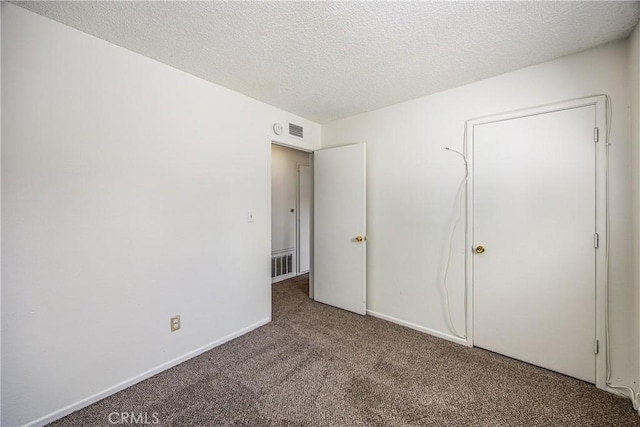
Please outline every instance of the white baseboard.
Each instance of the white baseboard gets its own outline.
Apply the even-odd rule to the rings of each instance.
[[[470,345],[467,340],[451,335],[427,328],[413,323],[398,319],[397,318],[380,313],[371,310],[367,310],[366,313],[374,317],[378,318],[397,324],[431,335],[440,338],[459,344],[470,347]]]
[[[296,277],[296,273],[293,272],[286,275],[278,276],[274,278],[271,279],[273,285],[274,284],[291,278]]]
[[[606,386],[605,389],[608,392],[627,399],[631,399],[629,395],[609,386]]]
[[[77,402],[23,425],[23,427],[40,427],[46,425],[71,413],[83,408],[157,374],[203,353],[251,331],[270,322],[271,318],[267,318],[246,327],[178,357],[140,374]]]
[[[624,398],[627,399],[633,404],[633,400],[631,396],[628,394],[623,392],[616,388],[610,387],[608,384],[604,389],[608,392]],[[639,408],[635,411],[640,415],[640,408]]]

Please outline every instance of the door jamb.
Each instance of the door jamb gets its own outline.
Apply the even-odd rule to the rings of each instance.
[[[300,273],[300,224],[301,219],[300,198],[300,170],[301,166],[305,166],[309,167],[309,173],[311,173],[311,165],[305,165],[298,163],[296,165],[297,172],[296,177],[296,238],[296,276],[309,273],[310,270]],[[309,209],[313,208],[312,201],[310,197],[309,204]],[[310,183],[310,195],[312,195],[311,177],[309,177]],[[312,213],[310,210],[309,215],[309,222],[311,225],[311,219]],[[311,236],[309,236],[309,241],[311,244]],[[311,154],[309,154],[309,160],[311,160]],[[309,248],[310,253],[311,248]]]
[[[272,201],[271,183],[272,177],[272,145],[276,145],[307,153],[309,154],[309,164],[311,177],[311,195],[310,218],[310,247],[309,254],[310,258],[309,279],[309,296],[312,300],[314,296],[313,277],[313,269],[314,265],[313,258],[313,227],[314,223],[313,218],[313,156],[314,150],[304,148],[286,143],[269,136],[268,139],[267,168],[267,173],[268,177],[267,182],[267,234],[268,252],[267,259],[268,261],[267,278],[269,294],[269,301],[272,301],[271,261],[272,247],[271,241],[272,237],[271,221]],[[272,321],[272,308],[270,303],[270,310],[269,321]]]
[[[473,159],[474,127],[479,125],[584,107],[594,105],[596,110],[595,127],[599,128],[599,140],[596,144],[596,217],[595,232],[599,234],[600,244],[596,252],[595,318],[595,337],[599,343],[599,350],[596,355],[596,388],[607,390],[606,382],[607,370],[607,336],[606,331],[608,266],[607,261],[608,241],[608,157],[609,145],[608,136],[607,108],[610,101],[606,95],[594,95],[550,104],[471,119],[465,123],[464,153],[468,163],[469,175],[466,187],[466,214],[465,252],[466,314],[467,346],[473,346],[473,259],[472,250],[474,243],[473,197],[474,179],[474,163]]]

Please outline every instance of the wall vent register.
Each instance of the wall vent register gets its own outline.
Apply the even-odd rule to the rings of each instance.
[[[303,135],[304,131],[303,127],[292,123],[288,123],[289,133],[289,135],[298,138],[303,139]]]
[[[287,250],[285,251],[280,251],[272,253],[271,266],[271,276],[272,280],[279,280],[293,276],[293,250]]]

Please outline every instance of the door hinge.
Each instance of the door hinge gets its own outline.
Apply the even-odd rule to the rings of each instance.
[[[599,235],[600,234],[596,233],[594,235],[594,248],[599,248]]]
[[[594,129],[594,140],[596,143],[599,142],[599,129],[600,128],[596,127]]]
[[[594,353],[597,354],[599,353],[599,340],[596,338],[594,341]]]

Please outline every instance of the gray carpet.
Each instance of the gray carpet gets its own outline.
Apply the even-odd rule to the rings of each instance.
[[[307,277],[277,283],[273,288],[273,322],[254,331],[55,422],[53,426],[110,426],[108,415],[113,412],[147,413],[149,424],[157,419],[151,417],[156,413],[159,426],[496,426],[640,426],[640,419],[627,400],[599,390],[586,383],[477,348],[467,348],[368,316],[360,316],[314,302],[309,299]]]

